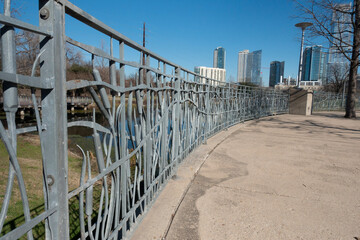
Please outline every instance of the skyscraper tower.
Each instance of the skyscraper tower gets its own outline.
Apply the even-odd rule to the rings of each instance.
[[[251,53],[252,55],[252,60],[251,67],[252,71],[251,76],[251,83],[255,84],[256,85],[262,85],[261,72],[261,66],[262,50],[258,50]]]
[[[225,49],[222,47],[217,47],[214,51],[213,67],[216,68],[218,68],[225,69],[225,65],[226,53]]]
[[[328,75],[326,80],[333,81],[334,76],[334,72],[337,72],[339,76],[345,76],[349,69],[349,63],[348,59],[344,56],[344,52],[345,53],[350,56],[352,51],[352,23],[351,14],[347,13],[352,11],[352,3],[346,4],[337,4],[335,7],[341,11],[333,11],[331,22],[331,30],[333,36],[329,48],[328,61],[327,72],[328,70]]]
[[[276,61],[272,61],[270,64],[270,68],[269,85],[270,87],[274,87],[276,85],[280,83],[282,77],[283,78],[284,76],[284,67],[285,63],[283,60],[282,62]]]
[[[315,45],[311,47],[306,47],[304,51],[303,66],[303,73],[301,81],[304,82],[317,82],[317,84],[323,84],[326,78],[327,66],[327,60],[328,54],[322,51],[322,46],[320,45]]]
[[[244,83],[242,82],[246,82],[247,63],[247,59],[249,54],[249,50],[242,50],[244,51],[239,51],[238,56],[238,65],[237,78],[237,82]]]
[[[238,53],[238,72],[237,81],[240,82],[245,82],[252,83],[257,85],[261,85],[262,84],[261,73],[261,62],[262,50],[259,50],[249,53],[249,50],[243,50]]]
[[[329,54],[330,54],[329,58],[329,62],[347,62],[345,56],[339,51],[339,47],[341,50],[350,54],[352,47],[350,47],[352,44],[352,32],[351,15],[346,12],[351,12],[352,8],[351,2],[347,4],[338,4],[334,7],[340,11],[333,11],[331,22],[331,30],[333,36],[330,45]]]

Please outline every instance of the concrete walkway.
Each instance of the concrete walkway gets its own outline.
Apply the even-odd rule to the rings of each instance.
[[[229,239],[360,239],[360,120],[342,119],[343,113],[322,113],[311,116],[284,115],[271,117],[240,124],[220,133],[209,140],[207,145],[203,145],[190,155],[180,167],[176,178],[169,182],[134,234],[132,239],[159,239],[164,238],[168,240]]]

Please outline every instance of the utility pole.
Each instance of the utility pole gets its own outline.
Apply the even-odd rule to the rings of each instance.
[[[145,21],[143,24],[143,47],[145,47]]]

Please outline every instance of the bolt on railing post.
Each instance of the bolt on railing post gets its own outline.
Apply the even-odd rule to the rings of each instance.
[[[53,38],[47,37],[41,37],[40,42],[41,50],[45,52],[41,57],[41,64],[40,69],[41,81],[52,81],[54,85],[53,89],[41,91],[42,101],[42,123],[46,126],[46,130],[42,132],[43,143],[44,149],[43,156],[46,166],[44,166],[47,177],[53,181],[48,183],[48,209],[56,208],[56,211],[48,217],[48,222],[46,230],[46,239],[53,239],[58,240],[69,239],[68,189],[67,126],[67,108],[66,95],[65,48],[65,30],[64,28],[65,14],[64,6],[57,1],[51,0],[39,0],[40,13],[46,12],[47,14],[40,14],[39,22],[40,26],[53,32]]]

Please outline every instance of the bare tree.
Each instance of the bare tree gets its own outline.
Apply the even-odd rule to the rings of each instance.
[[[18,31],[15,35],[16,48],[17,58],[16,57],[18,71],[20,74],[29,75],[31,74],[31,69],[34,62],[38,53],[39,53],[39,37],[35,34],[30,32],[24,31]]]
[[[81,52],[72,45],[70,44],[66,44],[66,48],[65,51],[67,66],[68,68],[75,64],[78,65],[83,65],[85,64],[83,58],[82,52]]]
[[[343,93],[345,90],[345,85],[347,81],[349,78],[349,67],[347,63],[346,66],[338,64],[331,64],[329,66],[327,80],[327,84],[324,85],[325,90],[338,93]]]
[[[356,79],[359,62],[360,36],[360,0],[353,0],[353,3],[345,2],[341,0],[294,0],[297,4],[300,13],[299,17],[314,24],[309,29],[313,37],[324,37],[330,44],[330,54],[340,55],[349,61],[349,68],[348,93],[346,103],[346,118],[356,118],[355,104],[356,102]]]
[[[31,32],[17,29],[15,32],[16,58],[17,69],[18,73],[26,75],[32,74],[31,73],[32,66],[36,58],[40,51],[40,44],[39,35],[35,34]],[[73,46],[67,43],[66,48],[66,54],[67,68],[71,67],[74,64],[80,65],[84,65],[83,56],[81,52]],[[13,0],[11,10],[11,17],[20,18],[23,12],[23,8],[19,1]],[[4,0],[0,0],[0,4],[4,2]],[[0,59],[1,61],[1,54]]]

